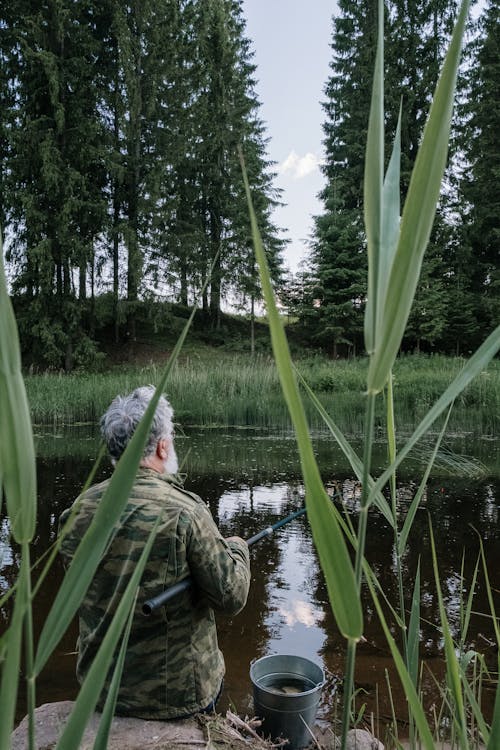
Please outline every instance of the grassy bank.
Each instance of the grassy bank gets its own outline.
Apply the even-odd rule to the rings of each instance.
[[[176,412],[176,419],[181,425],[242,426],[272,429],[289,429],[290,423],[274,364],[270,358],[204,354],[192,355],[177,364],[170,378],[167,390]],[[143,367],[116,367],[106,373],[44,374],[27,376],[26,384],[34,424],[57,425],[96,421],[116,394],[125,393],[138,385],[158,382],[161,367],[151,364]],[[364,399],[360,397],[365,387],[367,363],[365,359],[331,361],[317,357],[297,361],[298,369],[343,430],[351,435],[361,433],[364,413]],[[395,397],[400,431],[407,431],[417,423],[444,390],[463,365],[463,359],[438,356],[407,355],[398,360],[395,367]],[[456,432],[472,432],[479,435],[497,435],[500,415],[500,362],[495,361],[463,393],[455,405],[449,429]],[[308,407],[310,423],[315,430],[323,426],[314,411]]]

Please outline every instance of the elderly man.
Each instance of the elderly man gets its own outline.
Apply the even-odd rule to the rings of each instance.
[[[127,504],[80,609],[80,631],[76,677],[83,680],[104,636],[157,517],[162,518],[142,580],[128,646],[116,712],[123,715],[160,720],[184,716],[212,708],[220,692],[224,671],[224,659],[218,647],[214,610],[233,616],[245,606],[250,580],[248,547],[240,537],[222,538],[206,505],[198,496],[183,489],[175,478],[178,466],[174,445],[173,410],[163,395],[159,401],[144,454]],[[101,430],[113,463],[119,459],[144,413],[154,392],[153,387],[141,387],[125,397],[117,397],[101,419]],[[110,480],[92,487],[79,498],[79,505],[70,529],[64,529],[61,552],[66,562],[70,561]],[[141,613],[142,602],[190,574],[195,585],[168,603],[149,618]],[[98,705],[102,708],[112,671]],[[68,509],[61,516],[61,528],[70,514]]]

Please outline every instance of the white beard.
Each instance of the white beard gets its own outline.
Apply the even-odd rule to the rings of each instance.
[[[169,474],[174,475],[178,472],[178,460],[177,456],[173,442],[171,442],[168,451],[168,455],[164,463],[164,467],[165,473]]]

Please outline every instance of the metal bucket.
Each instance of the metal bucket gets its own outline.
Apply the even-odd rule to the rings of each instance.
[[[258,659],[251,664],[250,676],[253,686],[254,708],[256,716],[262,719],[261,733],[265,736],[275,739],[279,737],[288,739],[290,744],[286,746],[287,750],[294,750],[307,746],[312,740],[312,731],[325,678],[322,668],[307,658],[291,655],[272,655]]]

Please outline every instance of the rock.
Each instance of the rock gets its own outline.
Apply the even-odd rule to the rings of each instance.
[[[348,732],[347,737],[346,750],[384,750],[384,745],[366,730],[354,729]]]
[[[135,718],[114,717],[107,750],[188,750],[190,746],[202,748],[207,747],[203,731],[195,717],[179,720],[165,721],[147,721]],[[71,700],[39,706],[35,711],[36,745],[37,750],[51,750],[55,747],[74,704]],[[12,750],[28,750],[28,741],[27,736],[28,724],[26,716],[11,736]],[[92,750],[93,745],[100,719],[100,714],[94,713],[89,722],[80,746],[80,750]]]

